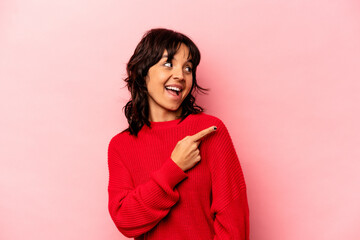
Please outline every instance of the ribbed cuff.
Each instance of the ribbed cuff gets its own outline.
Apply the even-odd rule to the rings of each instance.
[[[153,173],[154,176],[160,183],[168,185],[173,189],[177,184],[189,176],[169,157],[166,160],[160,169]]]

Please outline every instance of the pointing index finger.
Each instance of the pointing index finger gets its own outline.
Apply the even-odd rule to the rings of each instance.
[[[200,140],[206,136],[207,135],[215,131],[216,131],[217,126],[216,128],[216,126],[212,126],[210,127],[205,129],[193,135],[192,136],[192,137],[194,141],[195,142]]]

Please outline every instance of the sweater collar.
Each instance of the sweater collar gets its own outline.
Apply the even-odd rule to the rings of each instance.
[[[151,129],[166,128],[171,127],[175,127],[180,124],[181,125],[183,122],[189,120],[193,115],[194,114],[190,114],[180,123],[181,119],[181,118],[176,119],[174,120],[158,122],[154,122],[150,121],[150,125]],[[146,124],[145,126],[147,127]]]

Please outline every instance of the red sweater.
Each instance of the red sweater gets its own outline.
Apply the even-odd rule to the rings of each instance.
[[[180,123],[180,119],[162,122],[151,122],[151,129],[145,125],[140,131],[137,138],[127,132],[119,133],[113,137],[109,143],[108,152],[109,182],[108,188],[109,198],[109,212],[116,226],[123,235],[135,238],[135,240],[163,240],[167,239],[176,240],[208,240],[212,239],[221,240],[233,239],[238,240],[249,240],[249,211],[245,183],[241,167],[229,133],[223,122],[218,118],[202,112],[198,114],[191,114]],[[217,130],[203,139],[199,146],[201,160],[192,168],[184,172],[170,157],[173,150],[178,141],[188,135],[192,135],[213,125],[217,126]]]

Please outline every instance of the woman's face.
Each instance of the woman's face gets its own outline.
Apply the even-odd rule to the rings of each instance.
[[[148,97],[150,112],[158,111],[162,115],[169,113],[173,114],[174,111],[181,110],[180,106],[189,93],[190,92],[193,80],[192,73],[192,63],[188,60],[189,50],[187,46],[182,43],[170,63],[167,59],[167,51],[165,50],[161,59],[154,65],[150,68],[146,77],[146,84],[148,91]],[[167,87],[173,86],[172,90]]]

